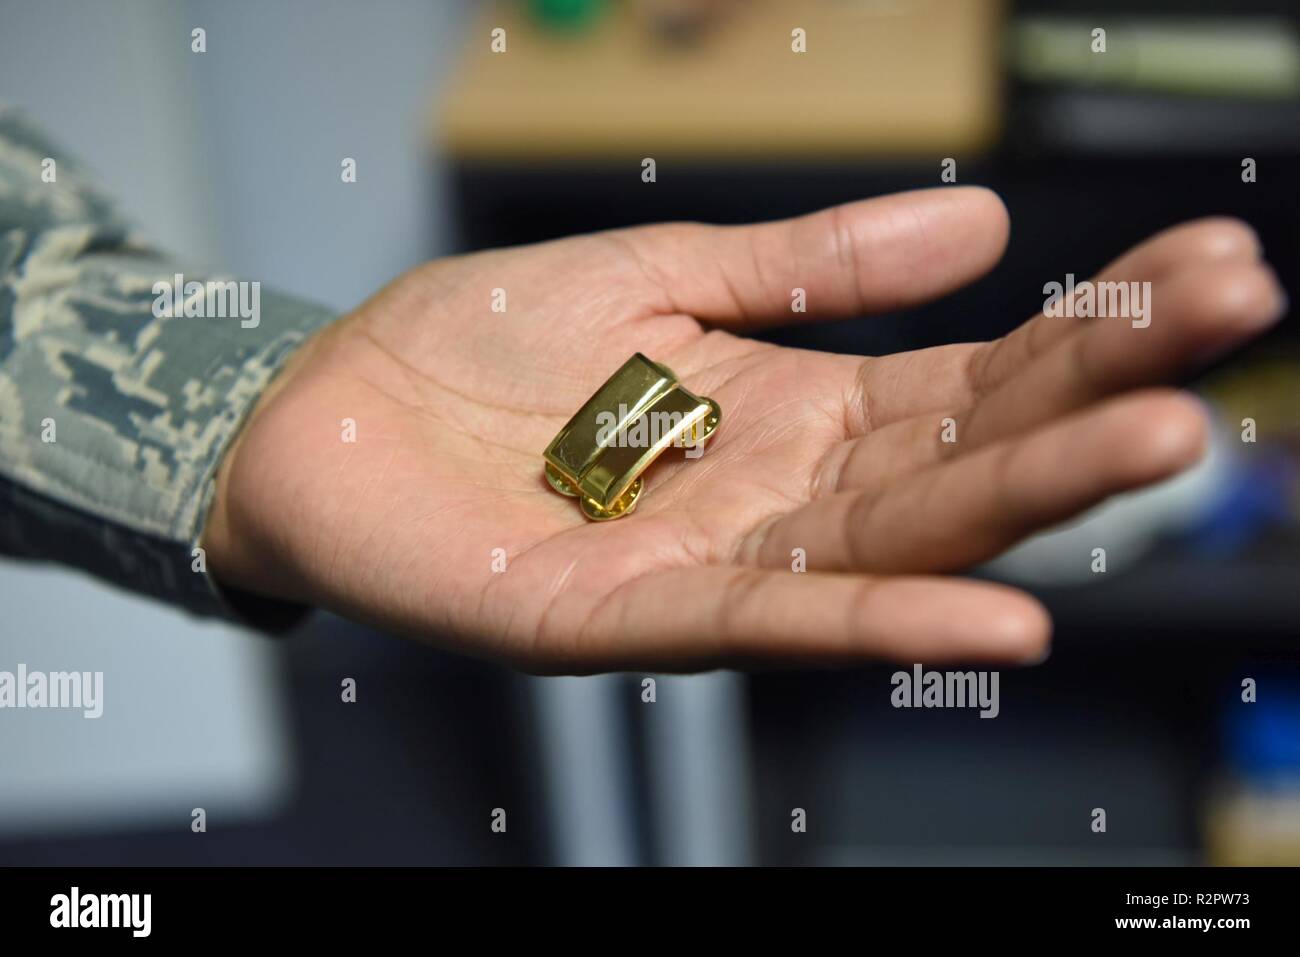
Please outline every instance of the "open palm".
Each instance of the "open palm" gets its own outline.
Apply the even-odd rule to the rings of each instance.
[[[1170,475],[1195,461],[1205,440],[1202,413],[1185,395],[1153,387],[1261,330],[1281,315],[1283,298],[1249,228],[1231,220],[1205,220],[1168,230],[1106,267],[1104,279],[1153,282],[1153,323],[1036,317],[1003,339],[867,359],[796,350],[740,338],[729,331],[897,308],[952,291],[993,266],[1007,242],[1007,216],[997,196],[981,189],[944,189],[876,198],[785,222],[743,227],[666,224],[435,261],[407,274],[304,346],[265,396],[223,465],[205,540],[214,574],[236,586],[326,606],[347,615],[536,671],[591,671],[637,666],[669,669],[860,658],[1033,660],[1044,652],[1051,626],[1037,602],[1011,588],[944,575],[973,565],[1111,495]],[[670,448],[651,468],[636,513],[621,521],[593,524],[544,481],[541,451],[570,416],[623,361],[637,351],[672,368],[687,388],[718,400],[724,420],[700,459]],[[794,289],[806,291],[807,315],[791,313]],[[343,441],[344,420],[355,421],[355,441]]]

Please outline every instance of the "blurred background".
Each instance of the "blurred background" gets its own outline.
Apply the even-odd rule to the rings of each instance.
[[[1058,637],[1045,665],[1001,673],[1001,715],[891,709],[890,665],[836,672],[658,677],[655,703],[642,702],[640,674],[543,680],[456,658],[318,613],[289,637],[272,640],[163,609],[62,570],[0,561],[0,668],[104,670],[105,716],[91,722],[72,712],[0,712],[0,863],[557,864],[1300,864],[1300,341],[1289,323],[1194,381],[1220,423],[1210,456],[1192,475],[1119,501],[976,572],[1029,586],[1054,612]],[[0,0],[0,99],[20,107],[89,165],[132,217],[174,251],[347,310],[407,266],[448,253],[669,218],[742,223],[895,190],[940,185],[944,160],[955,160],[956,182],[991,185],[1007,202],[1014,226],[1006,259],[991,276],[940,303],[911,313],[773,333],[782,342],[868,355],[1004,333],[1042,307],[1044,282],[1086,276],[1145,235],[1187,217],[1232,213],[1251,222],[1292,295],[1300,289],[1300,31],[1284,0],[1007,3],[978,0],[534,0],[527,2],[255,0]],[[357,160],[357,183],[340,183],[342,158]],[[791,833],[791,809],[806,809],[808,833]],[[207,834],[190,832],[194,807],[208,811]],[[339,701],[344,677],[357,679],[357,703]],[[495,807],[509,812],[505,835],[488,828]],[[656,158],[657,182],[641,182],[642,158]],[[193,28],[206,29],[207,52],[190,52]],[[806,30],[807,54],[791,52],[793,29]],[[495,27],[506,29],[506,54],[489,49]],[[1089,828],[1096,807],[1107,809],[1107,833]],[[1107,547],[1106,573],[1091,571],[1096,546]],[[1258,441],[1240,440],[1246,416],[1257,420]],[[1095,28],[1106,30],[1106,53],[1092,53]],[[1256,681],[1258,701],[1242,702],[1244,679]]]

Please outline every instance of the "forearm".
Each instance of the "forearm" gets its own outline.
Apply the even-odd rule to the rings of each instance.
[[[178,273],[186,284],[214,279],[212,273],[183,267],[153,248],[119,217],[79,170],[13,114],[0,111],[0,511],[0,551],[75,565],[120,585],[210,614],[228,610],[197,547],[211,503],[218,466],[256,400],[288,357],[310,334],[335,318],[331,311],[256,287],[256,298],[203,297],[180,311],[200,313],[214,301],[221,315],[167,315]]]

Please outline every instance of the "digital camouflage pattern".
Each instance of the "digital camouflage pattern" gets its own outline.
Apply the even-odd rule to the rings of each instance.
[[[294,348],[335,316],[325,308],[262,290],[259,323],[245,328],[239,318],[155,318],[153,284],[182,272],[187,281],[226,278],[183,267],[155,251],[88,182],[83,172],[14,112],[0,107],[0,552],[76,565],[99,577],[206,614],[231,614],[231,606],[206,575],[192,570],[220,459],[263,389]],[[42,180],[45,159],[55,159],[55,182]],[[255,607],[238,599],[241,616]],[[256,618],[271,610],[257,606]]]

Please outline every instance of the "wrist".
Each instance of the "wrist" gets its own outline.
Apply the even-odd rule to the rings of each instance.
[[[208,573],[218,585],[268,597],[304,603],[313,602],[307,586],[294,572],[286,536],[277,529],[288,518],[272,499],[277,484],[290,480],[284,471],[293,458],[275,454],[286,444],[277,433],[298,382],[327,337],[329,326],[307,340],[287,358],[282,368],[269,382],[223,454],[214,479],[215,488],[199,541],[206,555]]]

